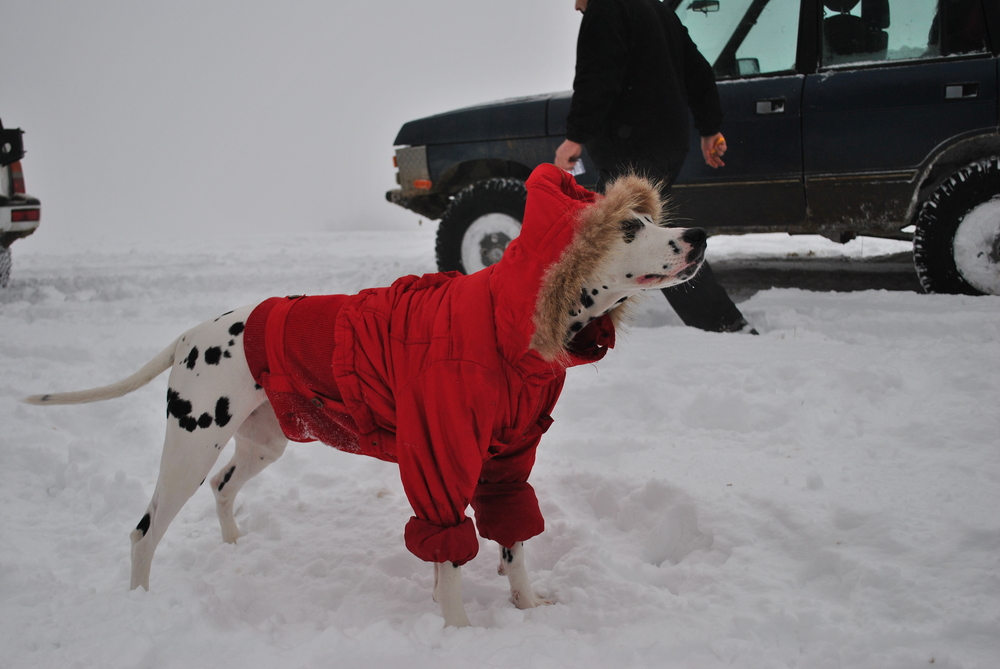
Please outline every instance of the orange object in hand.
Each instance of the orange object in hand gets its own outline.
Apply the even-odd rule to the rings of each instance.
[[[716,139],[713,144],[712,149],[712,154],[716,156],[720,156],[719,149],[720,146],[725,145],[725,138],[720,134]]]

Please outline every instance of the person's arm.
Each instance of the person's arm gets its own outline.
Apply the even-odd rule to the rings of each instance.
[[[714,168],[725,166],[722,158],[728,147],[720,131],[723,115],[714,74],[711,66],[700,52],[684,26],[677,19],[677,25],[684,52],[684,83],[695,126],[701,137],[701,151],[706,164]]]
[[[608,0],[590,0],[581,23],[577,44],[576,70],[573,87],[574,91],[567,120],[566,141],[557,149],[555,164],[568,172],[579,158],[582,145],[601,132],[607,122],[611,109],[621,92],[627,64],[628,50],[628,36],[625,22],[616,3]]]

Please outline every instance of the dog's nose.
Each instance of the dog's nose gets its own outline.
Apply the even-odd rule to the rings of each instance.
[[[691,249],[688,253],[686,259],[688,263],[696,263],[701,261],[704,257],[706,246],[707,234],[703,228],[689,228],[682,234],[682,240],[690,245]]]
[[[690,228],[685,230],[682,236],[683,241],[694,246],[704,245],[707,239],[707,234],[703,228]]]

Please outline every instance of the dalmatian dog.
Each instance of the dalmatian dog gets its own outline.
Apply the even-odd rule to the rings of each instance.
[[[247,323],[257,305],[249,305],[225,313],[182,334],[132,376],[106,386],[81,391],[36,395],[23,399],[31,405],[58,405],[87,403],[121,397],[145,385],[169,369],[166,411],[168,421],[158,480],[145,514],[131,534],[131,588],[148,588],[154,550],[179,510],[206,480],[222,449],[234,438],[235,454],[210,480],[224,542],[235,543],[241,534],[234,517],[234,500],[245,483],[283,455],[288,439],[267,392],[253,375],[244,343]],[[697,272],[704,258],[707,237],[703,230],[664,227],[657,211],[628,209],[622,214],[620,206],[607,232],[590,239],[577,235],[573,243],[580,253],[594,257],[580,262],[563,263],[547,270],[534,319],[532,346],[546,360],[558,361],[581,331],[594,321],[615,313],[632,297],[647,289],[658,289],[687,280]],[[438,602],[447,625],[462,626],[469,624],[461,599],[461,567],[445,562],[435,562],[434,600]],[[523,540],[502,546],[499,573],[508,576],[513,603],[521,609],[551,603],[533,593],[525,567]]]

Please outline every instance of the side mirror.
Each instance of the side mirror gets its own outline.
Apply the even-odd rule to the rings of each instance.
[[[703,13],[718,12],[720,7],[720,3],[719,0],[692,0],[691,4],[688,7],[689,10]]]
[[[760,70],[759,59],[755,58],[741,58],[736,59],[737,71],[740,77],[756,75],[760,74]]]

